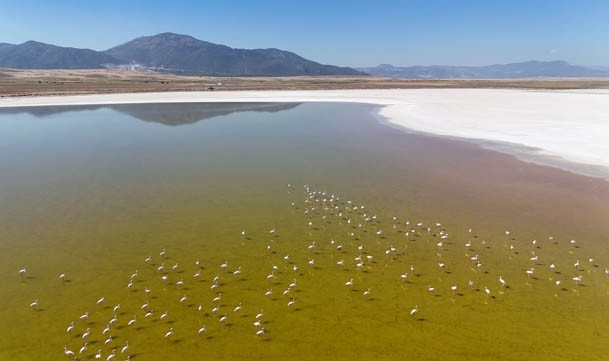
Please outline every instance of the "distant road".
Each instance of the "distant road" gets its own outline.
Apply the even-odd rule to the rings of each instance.
[[[0,97],[55,95],[99,94],[145,92],[202,91],[235,90],[320,90],[343,89],[407,89],[430,88],[510,88],[533,89],[596,89],[609,88],[609,78],[550,78],[528,79],[471,79],[421,80],[382,78],[362,76],[358,77],[208,77],[178,76],[170,74],[142,71],[107,70],[22,70],[0,68]]]

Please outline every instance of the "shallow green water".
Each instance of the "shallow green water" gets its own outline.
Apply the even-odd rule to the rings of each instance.
[[[603,194],[593,199],[582,196],[591,192],[582,176],[562,182],[556,173],[533,166],[509,170],[514,163],[469,146],[401,132],[378,123],[367,104],[182,104],[30,109],[0,113],[0,272],[0,360],[65,360],[64,347],[75,352],[80,360],[110,357],[114,348],[119,360],[277,359],[445,359],[544,360],[605,359],[609,339],[609,277],[604,271],[609,264]],[[519,177],[502,184],[504,170]],[[252,324],[263,309],[260,327]],[[101,333],[115,315],[109,333]],[[88,327],[91,335],[85,340],[81,337]],[[17,273],[24,266],[28,272],[22,277]],[[86,340],[87,351],[77,354]],[[119,352],[128,340],[128,352]],[[38,308],[28,306],[38,298]],[[88,320],[78,319],[88,311]]]

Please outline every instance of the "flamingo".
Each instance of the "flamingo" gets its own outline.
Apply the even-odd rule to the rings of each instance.
[[[116,357],[116,351],[117,350],[113,349],[111,354],[106,358],[106,361],[110,361]]]
[[[105,340],[104,345],[105,346],[106,346],[111,343],[113,339],[112,336],[110,336]]]
[[[64,345],[64,354],[69,357],[73,357],[74,356],[74,352],[68,349]]]

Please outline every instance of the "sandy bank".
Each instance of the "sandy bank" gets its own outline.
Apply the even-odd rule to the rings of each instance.
[[[494,89],[385,89],[381,90],[350,90],[198,92],[142,93],[43,97],[0,98],[0,107],[62,105],[145,103],[180,102],[356,102],[383,105],[380,114],[390,122],[407,130],[467,139],[496,150],[513,154],[523,159],[572,170],[581,173],[609,179],[609,90],[546,91]]]

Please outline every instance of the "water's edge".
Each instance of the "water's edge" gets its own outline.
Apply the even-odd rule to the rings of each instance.
[[[603,165],[589,164],[568,160],[559,155],[550,154],[543,149],[516,143],[488,140],[481,138],[471,138],[433,133],[406,127],[381,114],[382,110],[386,107],[398,104],[407,105],[403,101],[392,96],[392,93],[366,94],[342,91],[338,92],[326,91],[308,92],[292,91],[258,93],[254,92],[241,92],[237,95],[214,93],[204,94],[204,98],[200,95],[192,93],[188,94],[165,94],[159,93],[140,96],[135,93],[123,95],[120,99],[113,96],[76,96],[68,98],[64,97],[58,97],[50,100],[43,98],[21,100],[21,104],[17,102],[0,102],[0,108],[75,105],[94,105],[146,103],[151,104],[171,102],[198,102],[202,103],[237,102],[244,102],[248,103],[261,102],[283,103],[288,102],[327,102],[372,104],[378,106],[372,114],[381,123],[409,133],[438,137],[477,144],[482,148],[514,156],[518,159],[526,162],[560,169],[581,175],[603,179],[609,182],[609,168]]]
[[[609,168],[599,165],[587,164],[570,161],[562,157],[545,153],[545,150],[538,148],[516,143],[495,141],[491,140],[476,138],[470,138],[438,134],[418,130],[406,127],[382,115],[382,111],[387,105],[380,105],[372,111],[371,115],[380,123],[386,126],[411,134],[416,134],[458,141],[462,141],[476,144],[482,148],[488,150],[511,155],[522,161],[529,163],[556,168],[573,173],[585,176],[602,179],[609,182]]]

